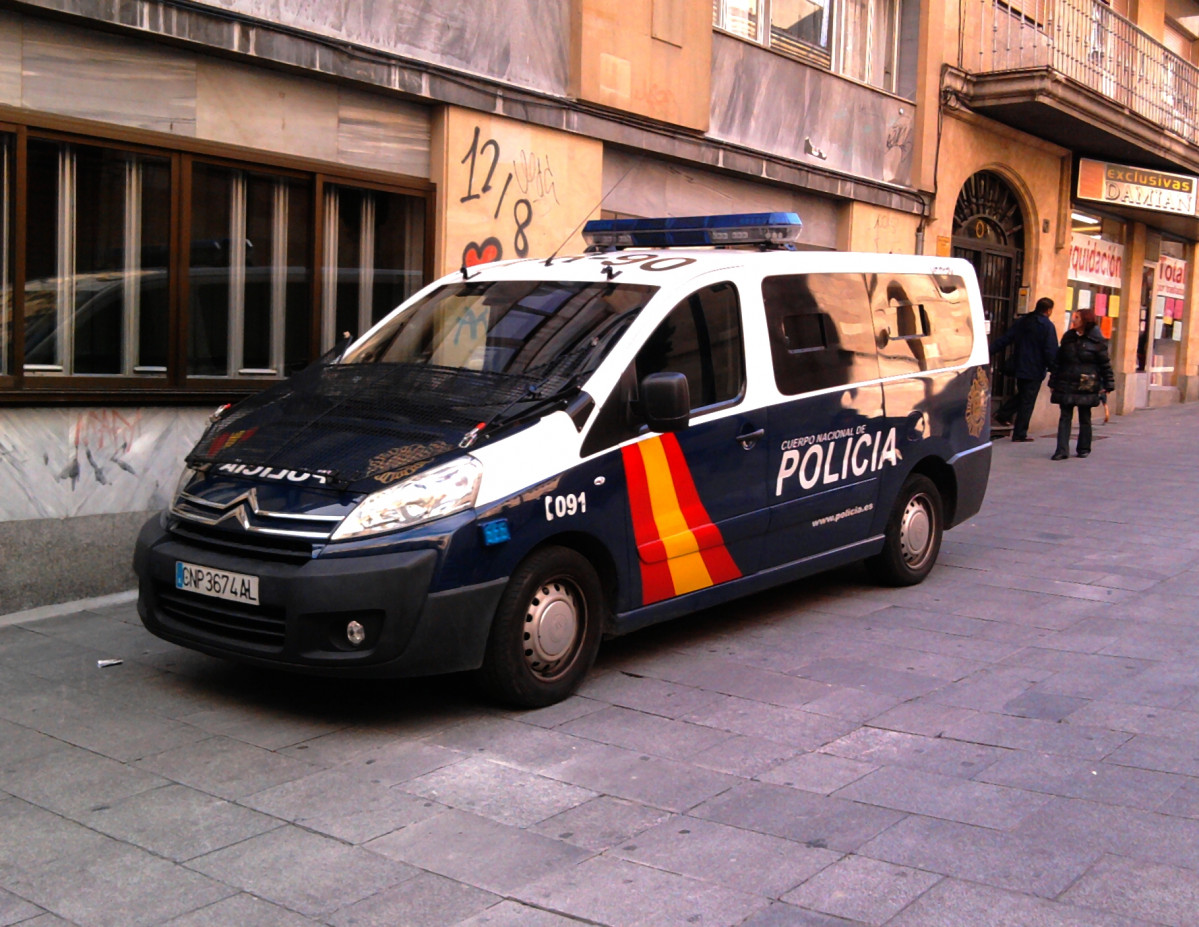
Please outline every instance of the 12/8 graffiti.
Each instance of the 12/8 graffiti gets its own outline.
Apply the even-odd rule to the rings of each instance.
[[[481,141],[481,128],[475,125],[471,144],[459,163],[469,165],[465,195],[458,200],[464,204],[484,197],[494,191],[493,180],[502,157],[499,143],[494,137]],[[518,182],[517,186],[527,193],[530,186],[530,179],[535,173],[542,190],[547,189],[545,176],[549,166],[542,167],[538,158],[536,170],[530,170],[529,156],[522,151],[521,178],[516,177],[516,162],[505,178],[499,192],[492,218],[498,221],[514,178]],[[513,227],[511,245],[517,257],[526,257],[529,252],[529,242],[526,232],[533,220],[533,204],[527,197],[523,196],[512,201],[511,216]],[[464,266],[502,259],[504,255],[504,245],[498,237],[490,236],[482,244],[472,241],[463,250],[462,262]],[[552,172],[549,172],[548,190],[556,196],[552,183]],[[480,179],[481,185],[475,188]]]

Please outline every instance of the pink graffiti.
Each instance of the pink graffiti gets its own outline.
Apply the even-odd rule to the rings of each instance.
[[[106,446],[114,450],[130,447],[140,432],[142,417],[141,411],[126,413],[112,409],[86,411],[78,417],[72,428],[72,441],[75,448],[85,447],[103,450]]]

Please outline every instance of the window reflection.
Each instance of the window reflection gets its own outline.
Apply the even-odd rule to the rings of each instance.
[[[26,227],[25,370],[28,374],[161,375],[166,371],[168,299],[167,278],[170,169],[168,160],[109,148],[33,140],[28,145],[29,202],[39,207],[29,209]]]
[[[200,163],[193,167],[189,289],[189,329],[188,370],[191,375],[243,377],[282,375],[303,365],[308,355],[310,304],[308,261],[311,196],[301,180]]]
[[[314,225],[318,174],[215,162],[207,157],[107,143],[0,132],[0,375],[23,374],[27,377],[120,377],[178,387],[193,378],[281,378],[311,362],[323,337],[330,346],[337,331],[361,332],[424,285],[427,198],[330,182],[325,187],[325,228]],[[12,228],[18,191],[28,203],[20,236]],[[25,163],[23,192],[16,188],[17,161]],[[318,267],[326,290],[313,290]]]
[[[0,132],[0,375],[7,375],[11,368],[10,354],[12,342],[12,308],[11,243],[10,218],[11,214],[11,181],[14,138],[9,134]]]
[[[326,228],[325,233],[322,350],[327,350],[347,332],[356,337],[418,290],[423,281],[424,223],[424,200],[416,197],[331,184],[325,191]]]

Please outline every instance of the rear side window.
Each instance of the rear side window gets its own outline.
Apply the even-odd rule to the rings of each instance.
[[[637,384],[650,373],[679,372],[687,376],[692,411],[734,402],[742,395],[745,383],[745,360],[738,294],[734,284],[722,282],[696,291],[677,304],[643,344],[619,385],[605,403],[583,446],[582,454],[587,455],[635,436],[644,425],[636,413]]]
[[[879,365],[883,376],[894,376],[957,365],[967,362],[973,348],[973,332],[969,301],[964,281],[958,276],[904,274],[900,275],[879,275],[874,292],[874,326],[879,349]]]
[[[776,384],[784,395],[793,395],[877,379],[879,374],[871,312],[873,275],[848,274],[803,274],[771,276],[763,280],[762,288]]]

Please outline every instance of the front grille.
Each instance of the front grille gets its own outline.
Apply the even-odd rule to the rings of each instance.
[[[286,627],[283,610],[279,608],[245,606],[238,603],[181,592],[160,583],[155,591],[160,616],[179,628],[192,631],[205,637],[248,644],[264,649],[283,651]]]
[[[233,532],[175,518],[168,527],[172,535],[204,549],[275,561],[298,563],[312,559],[315,544],[301,538],[267,534]]]

